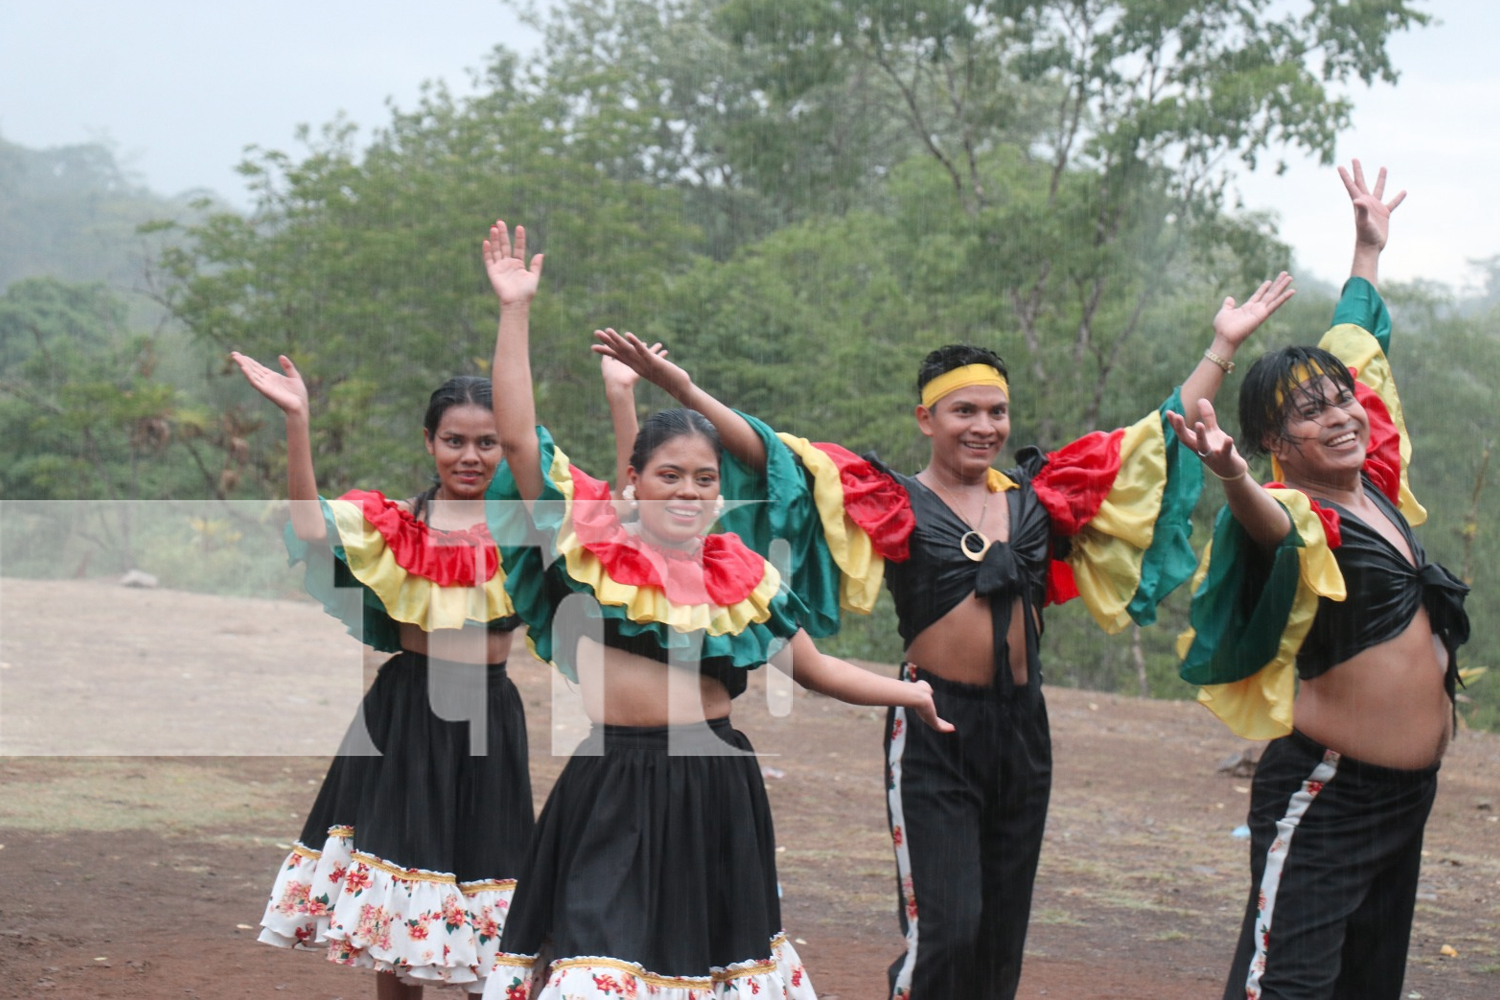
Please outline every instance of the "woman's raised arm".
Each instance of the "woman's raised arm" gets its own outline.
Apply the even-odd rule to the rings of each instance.
[[[611,328],[594,332],[598,342],[592,347],[595,352],[618,360],[672,396],[680,405],[703,414],[715,427],[726,450],[744,465],[757,471],[765,469],[767,460],[764,443],[758,434],[740,414],[695,384],[688,372],[666,358],[666,351],[657,352],[631,333],[619,334]]]
[[[251,386],[284,411],[286,422],[288,493],[291,504],[291,523],[298,538],[311,542],[325,539],[327,529],[320,505],[311,453],[309,417],[309,398],[305,383],[291,360],[285,354],[278,357],[284,374],[278,374],[255,360],[237,352],[231,352],[231,357]]]
[[[527,263],[525,227],[517,226],[513,243],[505,221],[496,221],[482,245],[482,254],[488,276],[499,301],[500,315],[492,367],[493,403],[497,430],[505,457],[523,499],[529,502],[541,496],[543,483],[529,352],[529,307],[537,291],[543,265],[543,255],[537,254]]]

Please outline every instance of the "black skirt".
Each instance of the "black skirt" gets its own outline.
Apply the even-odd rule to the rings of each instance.
[[[523,706],[503,663],[487,666],[434,660],[403,651],[382,665],[331,766],[301,835],[279,874],[263,918],[260,941],[281,946],[326,944],[330,961],[394,972],[410,983],[453,983],[479,990],[498,950],[500,933],[531,838],[533,815]]]
[[[748,740],[721,718],[704,727],[596,727],[564,768],[542,813],[523,883],[514,899],[499,955],[485,991],[486,1000],[511,1000],[533,976],[541,983],[531,998],[651,996],[665,1000],[753,994],[811,1000],[816,996],[781,926],[772,821],[759,766]]]

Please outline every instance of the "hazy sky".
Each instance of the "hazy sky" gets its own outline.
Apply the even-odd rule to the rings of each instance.
[[[321,125],[341,111],[366,129],[388,121],[387,99],[410,108],[423,80],[442,79],[458,92],[469,91],[467,70],[480,66],[497,42],[525,51],[537,38],[498,0],[0,0],[0,136],[33,149],[108,138],[127,166],[162,194],[207,187],[243,207],[249,200],[234,168],[248,144],[294,151],[294,130],[299,123]],[[1355,88],[1355,127],[1339,140],[1338,156],[1390,167],[1392,187],[1409,189],[1408,200],[1397,215],[1383,273],[1395,279],[1427,278],[1462,287],[1472,278],[1466,260],[1500,255],[1500,197],[1490,198],[1500,166],[1500,60],[1493,59],[1493,40],[1500,35],[1500,5],[1490,0],[1434,0],[1426,5],[1443,23],[1393,40],[1392,53],[1403,74],[1399,87]],[[1294,246],[1301,270],[1330,281],[1345,275],[1351,235],[1336,172],[1294,155],[1284,177],[1270,175],[1275,156],[1240,184],[1248,206],[1278,211],[1281,236]]]

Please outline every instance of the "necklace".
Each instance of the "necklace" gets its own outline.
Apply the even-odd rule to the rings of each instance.
[[[965,556],[970,560],[976,562],[982,561],[988,549],[994,543],[980,530],[984,523],[992,491],[986,486],[985,497],[977,523],[969,522],[962,509],[944,486],[934,477],[933,481],[951,509],[969,529],[959,540],[958,545]]]

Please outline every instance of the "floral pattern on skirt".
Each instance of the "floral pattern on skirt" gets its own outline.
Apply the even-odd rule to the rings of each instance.
[[[795,948],[782,933],[770,942],[770,958],[753,960],[714,970],[710,977],[679,977],[654,974],[633,963],[605,957],[579,957],[556,960],[548,966],[545,985],[532,995],[535,956],[500,954],[487,982],[483,1000],[673,1000],[744,1000],[753,996],[759,1000],[817,1000]]]
[[[296,843],[278,875],[262,921],[261,942],[282,947],[310,947],[326,944],[330,961],[395,973],[405,982],[415,985],[434,983],[482,986],[486,972],[496,961],[501,933],[515,887],[514,879],[460,884],[452,875],[401,868],[353,849],[353,828],[334,827],[320,852]]]

